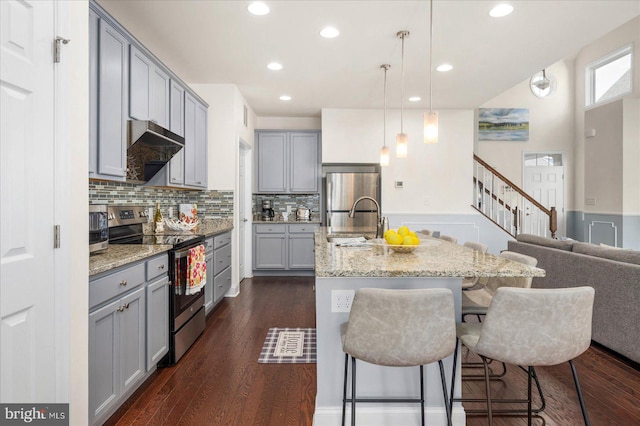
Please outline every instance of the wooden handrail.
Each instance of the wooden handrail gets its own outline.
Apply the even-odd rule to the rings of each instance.
[[[550,217],[552,214],[550,210],[545,207],[517,186],[480,158],[474,153],[474,159],[492,173],[498,177],[507,184],[514,190]]]
[[[557,230],[557,212],[555,207],[551,207],[548,209],[492,167],[474,153],[474,160],[520,195],[543,213],[549,217],[549,229],[552,238],[555,238],[555,234]],[[513,226],[517,234],[518,232],[520,218],[518,216],[518,207],[516,206],[512,209],[502,200],[497,197],[493,192],[488,190],[486,183],[481,181],[474,176],[473,180],[475,185],[482,185],[481,191],[491,196],[491,198],[503,206],[513,214],[514,218]]]

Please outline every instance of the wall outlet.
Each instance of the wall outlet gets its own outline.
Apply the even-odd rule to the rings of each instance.
[[[331,290],[331,312],[335,313],[346,312],[350,312],[351,307],[353,300],[355,292],[354,290]]]

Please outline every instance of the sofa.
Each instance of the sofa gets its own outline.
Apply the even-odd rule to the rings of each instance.
[[[636,363],[640,363],[640,251],[627,250],[568,240],[563,241],[526,234],[522,234],[508,242],[508,250],[538,258],[538,267],[546,270],[546,276],[533,278],[532,288],[554,288],[590,286],[595,289],[592,330],[592,340],[597,343],[627,358]]]

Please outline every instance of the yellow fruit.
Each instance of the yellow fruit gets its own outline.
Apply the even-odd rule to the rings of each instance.
[[[409,231],[409,235],[413,237],[417,237],[416,233],[413,231]]]
[[[408,235],[403,237],[403,245],[412,245],[412,237]]]
[[[400,226],[402,227],[398,228],[397,234],[398,234],[404,237],[405,236],[409,235],[410,230],[409,229],[407,226]]]
[[[389,244],[394,245],[401,245],[403,242],[403,237],[395,233],[391,234],[391,233],[386,237],[385,238],[386,240]]]
[[[390,230],[385,231],[384,235],[383,235],[385,239],[386,239],[389,234],[396,234],[396,231],[392,229],[388,229]]]
[[[419,245],[420,243],[420,239],[418,237],[414,236],[410,237],[412,238],[412,243],[410,244],[415,245]]]

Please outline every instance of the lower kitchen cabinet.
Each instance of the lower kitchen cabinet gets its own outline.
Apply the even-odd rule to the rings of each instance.
[[[165,254],[92,277],[89,284],[89,424],[100,424],[107,420],[116,410],[153,371],[157,363],[168,351],[169,327],[169,301],[168,256]]]
[[[205,311],[207,315],[222,299],[231,287],[232,276],[231,261],[232,252],[231,239],[231,232],[228,231],[207,239],[205,243],[206,250],[207,278],[207,282],[205,286]]]
[[[254,270],[259,276],[261,271],[309,271],[314,269],[314,232],[319,224],[254,224]]]

